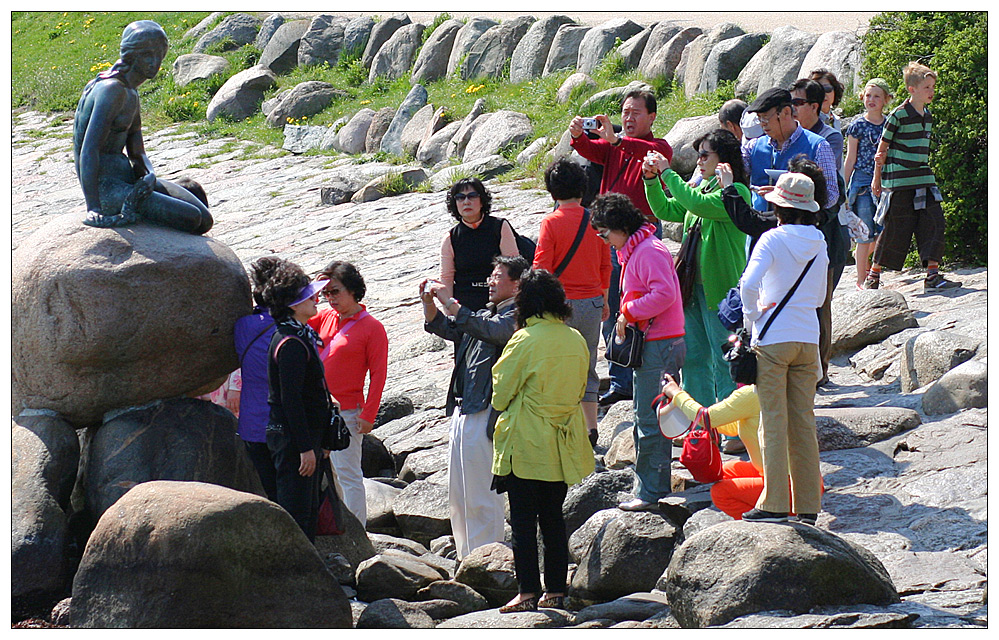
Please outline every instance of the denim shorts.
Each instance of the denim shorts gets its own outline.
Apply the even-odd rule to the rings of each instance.
[[[870,184],[872,179],[870,175],[856,170],[852,175],[848,195],[848,202],[852,211],[863,220],[869,230],[868,238],[859,238],[855,240],[859,244],[873,243],[883,228],[874,222],[877,203],[872,193]]]

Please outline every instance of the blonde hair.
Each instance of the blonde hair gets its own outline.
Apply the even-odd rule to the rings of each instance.
[[[927,78],[937,78],[937,73],[926,66],[916,62],[910,62],[903,70],[903,79],[907,87],[916,87]]]
[[[886,103],[890,102],[893,97],[893,95],[888,88],[887,82],[880,78],[876,78],[867,82],[862,89],[858,92],[857,97],[863,102],[867,90],[870,88],[877,88],[881,90],[884,95]]]

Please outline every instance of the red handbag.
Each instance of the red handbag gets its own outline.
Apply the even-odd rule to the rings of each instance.
[[[709,415],[706,409],[702,407],[698,412],[692,430],[686,435],[679,460],[682,465],[688,469],[696,482],[707,484],[719,481],[722,476],[722,462],[720,448],[720,437],[717,431],[711,427]]]

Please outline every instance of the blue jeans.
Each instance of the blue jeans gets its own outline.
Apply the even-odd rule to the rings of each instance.
[[[869,235],[865,238],[856,239],[857,244],[873,243],[882,228],[873,221],[876,211],[876,202],[871,191],[870,184],[873,177],[869,174],[855,170],[851,177],[847,199],[852,211],[865,222],[869,230]]]
[[[652,402],[660,392],[663,377],[666,373],[676,377],[684,363],[686,351],[685,339],[681,337],[645,342],[642,366],[633,370],[633,384],[634,392],[633,405],[635,420],[634,436],[636,452],[636,497],[647,502],[655,502],[671,493],[671,465],[672,443],[662,435],[659,429],[657,412],[652,406]]]

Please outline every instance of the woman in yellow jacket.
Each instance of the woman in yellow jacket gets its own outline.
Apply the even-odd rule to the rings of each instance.
[[[540,607],[564,608],[568,562],[568,541],[562,508],[569,484],[577,483],[594,470],[594,459],[581,406],[589,365],[589,352],[584,337],[563,322],[572,313],[559,280],[547,271],[531,269],[523,274],[516,299],[519,329],[508,342],[493,370],[493,409],[502,412],[495,427],[493,464],[494,490],[508,492],[518,595],[500,609],[500,613],[534,610]],[[537,533],[539,525],[543,536],[546,590],[542,598],[538,558]]]

